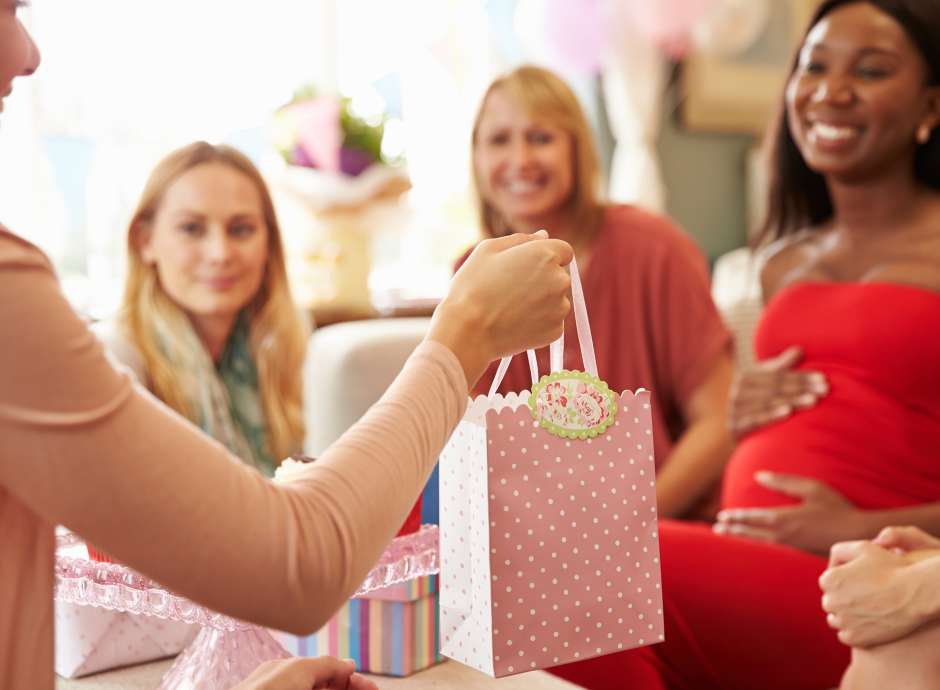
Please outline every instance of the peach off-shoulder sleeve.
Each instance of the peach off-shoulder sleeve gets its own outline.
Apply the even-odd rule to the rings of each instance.
[[[298,480],[276,487],[237,460],[199,430],[163,406],[109,363],[101,345],[65,301],[47,260],[37,249],[0,229],[0,502],[6,492],[44,522],[66,525],[112,556],[209,608],[296,633],[316,630],[356,588],[408,513],[467,402],[467,386],[461,367],[452,352],[437,343],[421,344],[385,396]],[[1,569],[32,566],[25,554],[21,563],[4,563]]]

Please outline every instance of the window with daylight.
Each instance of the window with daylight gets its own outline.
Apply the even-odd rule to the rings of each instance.
[[[248,154],[266,176],[278,202],[285,233],[303,256],[309,216],[289,205],[290,195],[280,193],[282,161],[270,139],[273,115],[303,85],[349,97],[351,110],[362,117],[385,119],[384,151],[402,161],[411,186],[396,211],[370,229],[372,289],[381,295],[440,295],[445,288],[453,258],[476,237],[475,222],[467,197],[469,124],[476,100],[491,70],[486,57],[487,19],[483,2],[421,0],[402,12],[398,4],[368,0],[271,0],[261,3],[221,0],[101,0],[97,3],[37,2],[23,15],[42,52],[42,65],[34,78],[18,80],[0,123],[0,221],[42,247],[54,261],[71,300],[90,316],[104,315],[115,307],[120,292],[126,224],[149,171],[167,151],[196,139],[232,144]]]

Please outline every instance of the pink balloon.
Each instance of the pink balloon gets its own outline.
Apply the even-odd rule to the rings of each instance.
[[[640,32],[652,41],[673,58],[680,58],[687,54],[691,44],[691,32],[696,23],[705,17],[717,4],[717,0],[620,0],[626,4],[627,16],[632,18]]]
[[[589,73],[598,72],[602,64],[607,46],[608,40],[601,0],[545,0],[544,26],[546,46],[562,64],[578,71]]]

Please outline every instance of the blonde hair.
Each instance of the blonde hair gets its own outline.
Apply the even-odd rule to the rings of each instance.
[[[590,125],[573,91],[559,76],[546,69],[531,65],[523,65],[494,80],[484,94],[474,119],[472,134],[472,146],[475,152],[478,141],[478,132],[488,99],[494,91],[500,90],[532,115],[536,115],[565,131],[571,138],[573,153],[573,173],[574,185],[571,196],[567,202],[572,219],[577,226],[593,231],[599,223],[603,208],[600,192],[602,178],[600,166]],[[473,167],[474,189],[482,231],[485,236],[494,237],[512,232],[508,222],[484,197],[478,171],[474,162]]]
[[[171,300],[160,285],[155,267],[143,261],[141,250],[167,189],[183,174],[198,166],[211,163],[228,166],[249,178],[258,190],[268,237],[268,255],[261,287],[247,308],[249,320],[249,346],[257,368],[259,393],[266,424],[269,449],[275,462],[301,449],[305,432],[302,405],[302,368],[309,329],[290,296],[280,230],[269,191],[259,172],[247,157],[233,148],[199,141],[176,150],[163,159],[151,173],[129,224],[127,236],[128,270],[120,317],[121,327],[143,357],[153,393],[169,406],[198,425],[198,410],[192,409],[192,394],[182,388],[180,377],[174,372],[174,363],[193,361],[194,355],[182,346],[183,338],[173,338],[174,342],[161,341],[159,333],[164,330],[172,334],[182,333],[190,327],[186,313]]]

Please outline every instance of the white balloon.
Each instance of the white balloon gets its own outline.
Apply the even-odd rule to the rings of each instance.
[[[546,32],[547,20],[545,15],[546,9],[546,3],[541,0],[519,0],[514,14],[514,31],[530,60],[538,62],[549,62],[552,57],[552,52],[546,41]]]
[[[770,19],[770,0],[719,0],[714,9],[700,22],[694,28],[692,34],[694,43],[701,52],[719,57],[728,57],[740,54],[752,46],[762,34]]]

